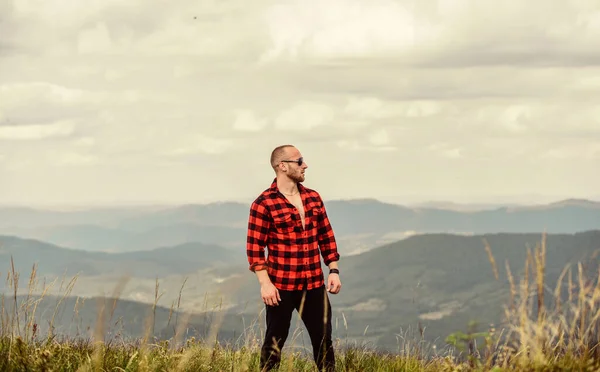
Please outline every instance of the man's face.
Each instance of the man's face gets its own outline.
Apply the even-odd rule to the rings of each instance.
[[[293,161],[298,161],[302,156],[300,152],[295,148],[286,148],[286,155],[283,160],[285,161],[284,164],[287,170],[286,175],[292,180],[296,182],[303,182],[305,179],[305,171],[308,166],[304,160],[300,166],[297,162],[290,162]]]

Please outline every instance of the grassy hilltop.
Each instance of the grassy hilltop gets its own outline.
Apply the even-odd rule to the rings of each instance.
[[[479,329],[473,334],[465,324],[456,324],[464,330],[448,335],[446,348],[435,348],[416,333],[412,338],[400,338],[398,352],[381,352],[366,345],[346,343],[344,339],[336,340],[338,371],[454,371],[458,370],[533,371],[569,370],[588,371],[600,369],[600,354],[598,350],[600,289],[597,270],[588,268],[589,256],[567,267],[558,275],[547,267],[548,246],[545,234],[537,245],[518,255],[522,260],[520,267],[504,265],[510,252],[495,252],[492,238],[485,248],[486,260],[462,258],[465,266],[476,265],[483,271],[483,264],[494,279],[506,284],[506,301],[497,303],[499,313],[503,314],[504,322],[492,328]],[[205,327],[202,338],[187,338],[188,325],[204,320],[177,311],[176,304],[170,309],[153,306],[147,311],[139,312],[134,303],[115,301],[125,283],[115,289],[113,298],[78,300],[67,304],[74,280],[62,284],[65,296],[52,298],[53,307],[41,301],[44,295],[18,296],[5,294],[2,299],[0,341],[0,370],[7,371],[257,371],[261,334],[251,330],[245,334],[239,334],[234,345],[220,342],[219,332],[223,317],[218,310],[204,316]],[[80,329],[77,336],[63,336],[51,321],[67,308],[78,310],[86,306],[97,306],[97,323],[90,329]],[[314,368],[307,350],[290,348],[285,351],[282,370],[311,372]],[[107,335],[106,329],[114,327],[126,315],[137,327],[136,337],[122,337],[118,334]],[[34,287],[37,279],[35,266],[30,276],[20,276],[15,270],[8,273],[6,286],[17,288],[24,282]],[[411,250],[405,246],[404,263],[412,268],[420,263],[410,261]],[[173,330],[173,335],[166,341],[152,337],[169,329]],[[444,290],[457,292],[450,281]],[[44,312],[46,323],[38,323],[42,318],[40,312]],[[554,247],[562,245],[560,239],[555,241]],[[595,240],[597,235],[582,235]],[[138,312],[133,319],[128,312]],[[459,266],[452,270],[466,270]],[[362,290],[356,285],[357,295]],[[589,241],[590,247],[598,243]]]

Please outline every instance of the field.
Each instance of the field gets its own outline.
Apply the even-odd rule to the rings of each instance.
[[[472,332],[468,329],[451,335],[446,340],[448,347],[440,351],[416,337],[401,337],[398,353],[384,353],[364,345],[349,344],[340,339],[336,340],[337,371],[541,371],[562,370],[590,371],[600,369],[599,333],[600,303],[600,283],[597,277],[586,277],[583,263],[566,267],[558,283],[545,283],[546,242],[544,234],[536,247],[528,251],[527,260],[523,264],[524,278],[516,283],[511,274],[511,268],[506,267],[511,298],[504,308],[505,322],[484,332]],[[0,371],[258,371],[259,350],[262,339],[260,334],[246,334],[239,338],[240,342],[232,345],[219,343],[216,337],[219,326],[218,317],[211,325],[211,333],[204,339],[184,338],[185,319],[179,323],[174,337],[166,341],[157,341],[150,336],[153,332],[153,317],[147,317],[147,336],[135,340],[121,338],[117,335],[109,340],[103,339],[106,316],[99,316],[96,328],[89,337],[64,337],[53,332],[52,323],[41,333],[42,326],[36,323],[38,297],[18,302],[16,292],[21,276],[14,270],[7,275],[7,284],[16,290],[11,306],[5,306],[7,298],[2,298],[2,325],[0,337]],[[312,371],[316,369],[308,350],[292,350],[284,348],[281,370],[292,371]],[[492,272],[497,276],[499,271],[491,247],[486,247]],[[36,266],[27,278],[31,287],[36,281]],[[63,287],[67,296],[75,277]],[[104,307],[98,310],[103,315],[112,309]]]

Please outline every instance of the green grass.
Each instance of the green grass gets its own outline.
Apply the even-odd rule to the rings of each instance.
[[[200,342],[191,341],[180,347],[174,348],[167,341],[154,345],[138,345],[128,344],[114,345],[94,344],[90,342],[69,342],[27,343],[18,337],[13,339],[5,338],[0,342],[0,370],[5,371],[37,370],[42,371],[195,371],[259,371],[259,352],[257,348],[238,348],[234,349],[218,345],[207,345]],[[410,358],[391,355],[382,355],[366,350],[346,350],[337,356],[338,370],[349,371],[443,371],[443,361],[423,361],[416,358]],[[312,371],[316,370],[310,357],[296,353],[291,353],[284,356],[280,370],[287,371]]]
[[[600,369],[599,337],[600,333],[600,283],[598,275],[590,278],[585,276],[584,262],[574,268],[567,267],[555,288],[550,290],[545,282],[546,260],[545,234],[541,241],[533,250],[529,250],[523,269],[523,277],[518,281],[506,267],[511,296],[504,307],[505,318],[501,325],[483,331],[469,328],[451,335],[446,340],[451,346],[438,352],[419,339],[405,339],[398,353],[385,353],[362,346],[343,346],[341,340],[336,340],[337,371],[595,371]],[[215,336],[219,326],[219,318],[215,320],[211,334],[204,340],[182,338],[185,321],[178,325],[179,331],[171,341],[155,341],[152,335],[153,328],[152,317],[148,319],[146,337],[131,341],[104,341],[105,325],[104,307],[99,309],[98,323],[93,337],[88,338],[62,338],[52,332],[52,327],[44,334],[39,333],[36,312],[38,300],[16,302],[19,277],[13,268],[7,278],[7,284],[14,289],[14,306],[5,309],[5,297],[2,298],[0,340],[0,371],[259,371],[260,336],[246,335],[241,345],[232,346],[217,343]],[[284,348],[281,371],[316,371],[310,354]],[[492,249],[484,242],[496,279],[500,280]],[[29,278],[29,288],[35,283],[36,269],[35,265]],[[69,294],[75,278],[65,286],[65,297]]]

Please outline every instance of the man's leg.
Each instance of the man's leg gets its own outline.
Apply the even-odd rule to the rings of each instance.
[[[331,317],[332,315],[330,302],[324,285],[322,287],[306,291],[305,299],[298,310],[310,336],[313,351],[313,355],[319,371],[334,371],[335,361],[332,338],[332,322]]]
[[[281,358],[281,351],[287,339],[291,322],[291,318],[295,307],[292,297],[292,293],[279,290],[281,300],[277,306],[272,306],[266,305],[266,329],[264,341],[261,350],[261,356],[260,363],[261,371],[267,371],[279,365]]]

